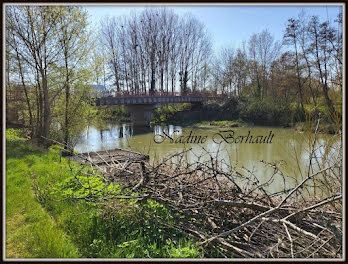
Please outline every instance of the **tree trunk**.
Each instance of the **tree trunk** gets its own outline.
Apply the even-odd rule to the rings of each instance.
[[[153,67],[151,70],[151,81],[150,94],[153,94],[155,90],[155,70]]]
[[[28,94],[25,82],[23,70],[21,61],[19,55],[17,47],[16,50],[16,56],[18,63],[19,71],[21,80],[23,87],[23,88],[25,95],[27,105],[29,114],[29,124],[31,129],[30,133],[30,137],[33,137],[34,133],[33,118],[30,102],[28,95]]]
[[[65,58],[66,76],[65,97],[65,122],[64,135],[65,149],[67,149],[69,144],[69,113],[70,95],[70,83],[69,74],[68,61],[67,54],[65,54]]]
[[[42,86],[44,98],[43,103],[44,101],[43,124],[43,131],[42,136],[46,138],[48,138],[50,127],[50,121],[51,115],[49,97],[48,93],[47,76],[43,69],[41,73],[42,75]],[[44,144],[46,145],[49,143],[45,140]]]

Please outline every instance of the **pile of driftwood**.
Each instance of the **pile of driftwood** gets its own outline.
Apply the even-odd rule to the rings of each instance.
[[[196,162],[188,163],[186,156],[191,150],[189,149],[168,157],[159,162],[137,161],[133,159],[120,162],[111,155],[98,156],[104,160],[104,164],[93,164],[93,160],[89,159],[91,167],[96,168],[111,185],[113,181],[121,182],[124,189],[123,193],[119,195],[105,193],[102,200],[107,201],[114,199],[132,198],[141,200],[152,199],[164,204],[174,212],[179,212],[181,217],[176,218],[176,228],[197,238],[202,247],[213,248],[219,251],[221,255],[226,257],[263,258],[340,258],[342,254],[342,197],[339,180],[341,171],[342,162],[340,154],[325,167],[315,172],[311,172],[296,185],[286,189],[285,182],[285,177],[276,164],[263,162],[274,169],[274,173],[270,176],[268,181],[261,183],[251,171],[248,175],[242,175],[229,165],[218,160],[217,156],[210,156],[202,161],[199,157]],[[275,177],[284,177],[284,190],[277,193],[268,193],[267,186],[272,183]],[[316,188],[327,188],[326,197],[321,199],[315,198],[305,193],[315,182]],[[92,195],[87,198],[91,201],[100,201],[101,197],[94,199]],[[330,182],[335,181],[335,185],[328,184],[328,177]],[[159,224],[166,226],[167,223],[161,222]]]
[[[195,238],[208,252],[212,247],[225,257],[262,258],[342,258],[342,150],[340,146],[337,152],[324,162],[318,155],[315,138],[309,160],[307,174],[294,185],[290,187],[286,185],[287,179],[280,169],[278,163],[262,162],[274,170],[266,182],[260,182],[251,170],[244,175],[240,173],[228,163],[218,159],[218,153],[213,156],[206,152],[205,157],[199,156],[195,162],[187,162],[187,154],[193,150],[189,149],[152,163],[147,160],[138,160],[132,159],[119,161],[113,155],[106,152],[101,155],[94,153],[90,156],[99,157],[98,164],[84,155],[79,158],[86,160],[92,171],[98,171],[97,175],[104,177],[106,186],[116,181],[122,183],[123,189],[122,195],[105,191],[101,198],[99,189],[97,197],[93,195],[93,188],[84,185],[83,187],[89,189],[89,195],[81,198],[94,202],[109,201],[115,199],[137,199],[141,202],[147,199],[152,199],[164,204],[178,215],[175,227]],[[283,190],[276,193],[270,193],[267,188],[276,177],[282,177],[284,184]],[[314,186],[322,191],[321,199],[310,194]],[[71,169],[72,173],[79,182],[79,175]],[[158,219],[160,226],[168,225]]]

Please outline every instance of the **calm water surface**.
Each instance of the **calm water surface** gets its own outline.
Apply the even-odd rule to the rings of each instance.
[[[295,182],[300,180],[306,176],[310,155],[309,151],[310,147],[310,143],[309,137],[314,136],[307,133],[300,133],[290,129],[270,127],[251,127],[229,128],[201,128],[183,127],[170,125],[166,126],[156,126],[149,128],[144,128],[134,127],[130,124],[107,123],[101,128],[94,126],[90,126],[85,129],[81,135],[75,148],[79,152],[106,150],[117,148],[128,149],[150,155],[150,159],[153,160],[167,156],[181,151],[185,149],[192,148],[192,153],[190,152],[186,158],[190,161],[196,161],[199,156],[201,160],[209,158],[208,152],[217,157],[219,161],[223,161],[234,167],[243,174],[254,173],[261,182],[267,182],[274,169],[264,164],[264,162],[275,162],[281,165],[281,169],[287,177],[286,180],[286,188],[293,186]],[[228,135],[225,133],[220,133],[224,130],[233,130],[235,136],[247,136],[250,130],[250,135],[255,136],[267,136],[271,133],[273,134],[272,143],[264,144],[248,143],[228,144],[217,133]],[[320,156],[324,159],[335,154],[335,148],[337,145],[338,141],[335,137],[328,135],[319,135],[318,142],[320,146],[317,151],[318,156]],[[166,137],[164,133],[176,140],[180,137],[187,137],[189,134],[203,137],[206,136],[206,142],[199,144],[190,144],[172,143],[170,139]],[[276,176],[270,187],[272,191],[281,191],[284,187],[284,181],[282,177]],[[214,143],[223,141],[221,144]],[[154,140],[161,143],[157,144]]]

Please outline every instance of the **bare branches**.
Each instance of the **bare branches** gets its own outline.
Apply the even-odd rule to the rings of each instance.
[[[181,17],[175,14],[172,10],[164,8],[150,8],[131,16],[119,18],[106,18],[101,25],[101,42],[105,48],[110,74],[117,92],[136,93],[151,93],[156,90],[160,92],[177,92],[176,84],[180,83],[182,90],[187,91],[189,83],[194,91],[199,89],[206,84],[201,84],[201,80],[200,75],[204,75],[207,80],[207,69],[204,70],[204,65],[207,66],[210,53],[211,53],[211,43],[204,29],[204,25],[192,17]]]
[[[94,162],[98,159],[98,167],[104,172],[102,176],[106,187],[99,190],[79,179],[78,172],[74,172],[78,184],[92,194],[84,196],[72,197],[72,199],[84,199],[90,202],[106,202],[115,199],[134,199],[138,200],[151,199],[162,204],[175,213],[174,221],[177,228],[195,237],[203,248],[213,248],[227,256],[232,254],[236,257],[258,258],[271,257],[299,258],[310,257],[327,257],[331,258],[341,256],[342,250],[337,250],[337,245],[342,245],[342,233],[341,229],[342,215],[336,207],[340,208],[339,202],[342,198],[342,194],[335,191],[331,196],[318,198],[311,197],[304,193],[308,188],[312,188],[310,182],[323,177],[336,177],[337,166],[341,166],[341,156],[332,155],[331,160],[326,162],[326,166],[320,169],[313,165],[313,170],[318,169],[290,188],[284,188],[282,192],[270,193],[264,187],[272,183],[274,177],[283,177],[286,183],[288,177],[281,172],[277,164],[263,163],[274,168],[274,172],[270,175],[270,179],[263,183],[258,180],[253,171],[246,170],[246,174],[241,174],[228,163],[220,164],[217,157],[206,151],[193,162],[188,162],[186,157],[190,149],[172,155],[152,164],[143,160],[128,159],[122,158],[122,162],[110,153],[106,155],[102,153],[95,154],[91,153],[87,162]],[[123,188],[116,192],[112,190],[113,182],[121,183]],[[320,188],[331,188],[331,185],[321,185]],[[317,152],[313,150],[311,158],[315,158]],[[297,200],[298,195],[303,198]],[[316,144],[310,144],[314,148]]]

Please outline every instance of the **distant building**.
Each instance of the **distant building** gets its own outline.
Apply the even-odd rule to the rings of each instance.
[[[110,93],[109,92],[105,86],[103,85],[94,84],[90,86],[92,86],[92,88],[97,92],[93,94],[96,98],[97,95],[102,96],[106,96]]]
[[[24,125],[23,112],[24,106],[23,108],[24,100],[24,90],[22,85],[17,84],[13,84],[9,86],[6,86],[6,120],[7,124],[16,125]]]
[[[93,89],[102,93],[102,92],[106,92],[107,91],[105,86],[101,84],[92,84],[92,87]]]
[[[92,88],[97,91],[104,92],[108,91],[107,90],[105,86],[103,85],[92,85]]]

